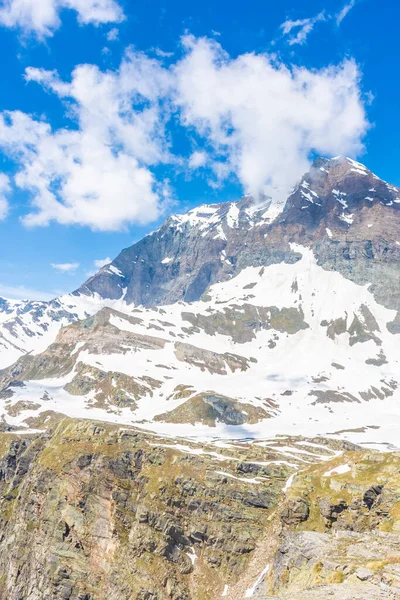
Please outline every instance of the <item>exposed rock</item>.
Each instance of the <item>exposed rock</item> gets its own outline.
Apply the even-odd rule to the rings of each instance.
[[[305,500],[301,498],[290,498],[287,502],[280,514],[281,520],[287,525],[295,525],[302,522],[307,520],[309,516],[310,512],[310,508],[309,503]]]
[[[214,427],[217,422],[221,422],[232,425],[241,425],[247,423],[255,423],[263,419],[268,418],[268,412],[264,409],[255,407],[249,404],[241,403],[235,400],[210,392],[194,396],[176,408],[166,413],[155,416],[155,420],[172,423],[202,423]]]

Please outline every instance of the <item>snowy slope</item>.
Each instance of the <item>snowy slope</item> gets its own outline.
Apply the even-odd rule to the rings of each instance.
[[[102,298],[97,294],[85,295],[75,293],[62,296],[49,302],[35,301],[16,301],[0,299],[0,369],[8,366],[17,360],[20,356],[30,352],[37,353],[46,349],[55,339],[60,329],[65,326],[78,320],[86,318],[94,314],[103,307],[110,306],[122,311],[130,310],[123,299],[113,300]]]
[[[0,373],[0,409],[4,427],[44,427],[63,415],[95,418],[136,425],[169,434],[214,437],[264,437],[278,433],[303,435],[334,434],[359,442],[396,444],[399,423],[400,297],[400,192],[351,159],[318,159],[289,197],[284,207],[277,207],[267,198],[255,199],[248,196],[237,202],[201,206],[183,215],[170,216],[160,228],[120,254],[77,291],[48,303],[0,300],[0,367],[12,366]]]
[[[209,290],[207,301],[175,304],[154,309],[131,309],[129,313],[106,311],[98,321],[90,320],[80,327],[70,326],[35,364],[24,369],[33,376],[30,380],[22,372],[23,387],[10,385],[0,401],[3,418],[8,424],[31,426],[38,415],[52,411],[78,417],[88,417],[141,426],[172,435],[216,437],[266,437],[282,433],[310,435],[338,433],[355,442],[397,442],[400,422],[399,338],[388,331],[387,326],[396,317],[396,311],[387,309],[376,302],[368,287],[355,284],[338,273],[327,271],[317,265],[313,252],[305,247],[293,246],[292,250],[301,258],[296,263],[274,265],[264,268],[247,267],[229,281],[213,285]],[[207,414],[190,405],[200,397],[208,403],[225,402],[231,412],[223,411],[213,424]],[[119,385],[132,401],[119,406],[113,394]],[[109,372],[112,392],[98,387],[98,380]],[[57,370],[51,365],[51,357],[56,357]]]

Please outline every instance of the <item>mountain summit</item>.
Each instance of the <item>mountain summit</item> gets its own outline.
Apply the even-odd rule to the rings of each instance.
[[[367,265],[367,259],[376,256],[398,269],[400,217],[400,190],[384,182],[359,163],[347,158],[340,157],[333,159],[317,159],[288,199],[283,211],[277,213],[269,199],[261,204],[249,195],[237,202],[201,206],[185,214],[170,216],[159,229],[132,246],[122,251],[116,259],[91,278],[76,293],[80,295],[98,294],[101,298],[114,299],[123,298],[126,303],[151,307],[183,300],[191,302],[200,299],[209,285],[234,276],[247,266],[266,266],[280,262],[291,262],[296,259],[289,247],[289,241],[313,248],[319,262],[329,268],[328,262],[334,252],[335,268],[358,283],[372,282],[381,301],[400,310],[398,293],[390,294],[392,279],[388,268],[382,278],[390,277],[389,286],[371,272],[366,280],[363,272]],[[358,261],[359,269],[354,262],[349,269],[349,261]]]

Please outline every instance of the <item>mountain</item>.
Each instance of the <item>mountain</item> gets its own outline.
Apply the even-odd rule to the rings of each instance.
[[[279,263],[292,263],[298,259],[290,247],[291,242],[312,248],[318,264],[327,270],[334,270],[360,285],[368,284],[377,300],[385,306],[400,311],[400,296],[398,292],[400,244],[399,238],[400,191],[375,176],[362,165],[350,159],[332,159],[318,159],[288,199],[284,208],[272,206],[270,199],[246,197],[237,202],[201,206],[184,215],[173,215],[156,231],[122,252],[113,262],[103,268],[75,292],[50,302],[20,302],[0,301],[0,366],[6,366],[25,352],[42,350],[53,341],[60,326],[91,315],[104,306],[125,310],[131,305],[150,307],[172,303],[182,300],[189,302],[199,300],[209,285],[233,277],[248,266],[266,266]],[[400,331],[400,315],[396,316],[392,329]]]
[[[173,215],[156,231],[122,252],[114,261],[85,283],[76,293],[84,295],[97,294],[101,297],[110,299],[123,298],[127,303],[149,307],[176,302],[182,300],[189,302],[199,300],[210,284],[233,277],[248,266],[266,266],[279,263],[291,263],[297,260],[289,244],[296,243],[313,249],[318,264],[326,269],[337,271],[358,284],[369,283],[378,300],[389,308],[400,309],[398,287],[400,247],[399,234],[400,204],[400,190],[379,179],[361,164],[351,160],[339,158],[331,160],[318,159],[288,199],[282,212],[278,212],[264,200],[260,203],[250,196],[238,202],[201,206],[184,215]]]
[[[379,179],[365,167],[351,159],[318,159],[279,210],[266,198],[245,197],[238,202],[203,206],[182,215],[170,216],[158,230],[126,250],[74,293],[48,303],[4,303],[1,327],[4,364],[22,355],[16,363],[0,372],[0,394],[4,427],[42,428],[66,415],[131,424],[166,433],[215,437],[256,437],[294,432],[304,435],[339,434],[356,442],[397,443],[399,387],[398,344],[400,329],[400,190]]]
[[[159,229],[127,249],[74,292],[49,302],[0,300],[0,513],[0,600],[295,600],[398,600],[400,596],[400,491],[398,437],[400,422],[400,191],[349,158],[318,159],[281,207],[264,198],[245,197],[236,202],[202,206],[182,215],[170,216]]]

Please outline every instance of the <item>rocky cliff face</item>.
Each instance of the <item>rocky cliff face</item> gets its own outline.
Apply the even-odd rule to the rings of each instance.
[[[1,600],[52,600],[56,599],[91,600],[211,600],[222,596],[244,573],[279,501],[282,486],[301,460],[289,464],[284,460],[287,447],[307,450],[307,443],[298,438],[282,440],[282,450],[249,444],[201,445],[191,442],[179,443],[133,430],[100,423],[65,420],[42,436],[1,435],[0,484],[0,595]],[[304,453],[310,463],[326,460],[341,453],[341,444],[327,442]]]
[[[3,433],[0,437],[0,599],[5,600],[49,600],[60,599],[83,600],[231,600],[279,598],[306,600],[326,597],[370,600],[397,598],[400,587],[398,524],[400,516],[399,455],[365,452],[339,441],[285,437],[275,441],[216,443],[209,444],[164,438],[140,431],[97,422],[64,420],[43,434],[21,436]]]
[[[279,515],[282,525],[282,529],[277,539],[277,547],[268,571],[253,597],[258,600],[265,600],[270,598],[308,600],[330,597],[335,599],[374,600],[378,598],[400,598],[400,565],[399,510],[400,506],[399,467],[399,454],[361,454],[357,452],[347,454],[331,464],[309,469],[294,477],[292,486],[287,490],[286,499],[281,505]]]

